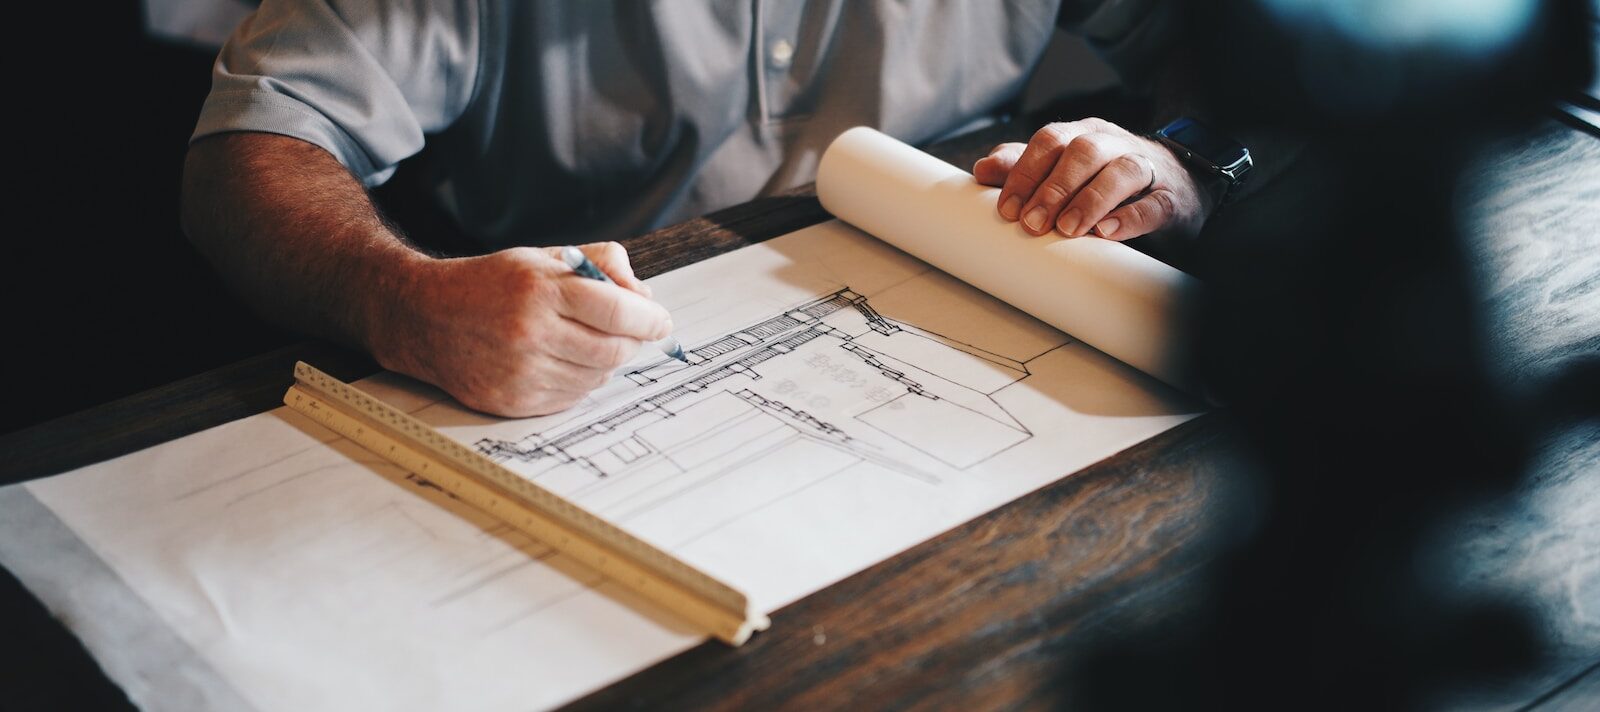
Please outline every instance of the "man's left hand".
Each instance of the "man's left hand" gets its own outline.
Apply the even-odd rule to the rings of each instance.
[[[1020,222],[1026,231],[1037,236],[1054,230],[1065,236],[1095,235],[1119,241],[1158,232],[1186,237],[1197,235],[1215,202],[1173,153],[1160,143],[1134,134],[1108,121],[1091,118],[1078,121],[1050,124],[1038,130],[1027,144],[1009,143],[999,145],[975,164],[973,172],[977,182],[1003,188],[996,206],[1002,218]]]

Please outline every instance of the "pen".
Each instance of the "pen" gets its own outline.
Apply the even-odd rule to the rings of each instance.
[[[614,284],[613,280],[601,270],[575,246],[564,246],[561,251],[563,261],[579,275],[587,278]],[[674,337],[670,335],[655,344],[663,353],[686,364],[689,363],[680,342]]]

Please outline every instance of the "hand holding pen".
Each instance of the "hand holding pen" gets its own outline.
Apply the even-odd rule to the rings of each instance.
[[[613,280],[601,270],[580,250],[574,246],[566,246],[561,249],[562,260],[577,273],[584,277],[614,284]],[[689,363],[679,341],[672,334],[654,344],[664,354],[685,363]]]

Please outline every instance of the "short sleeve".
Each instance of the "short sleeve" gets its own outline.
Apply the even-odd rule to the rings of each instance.
[[[191,141],[227,131],[260,131],[299,138],[328,150],[368,186],[385,182],[399,162],[421,150],[425,134],[443,130],[459,117],[471,100],[479,63],[479,10],[474,0],[263,0],[259,9],[240,25],[225,44],[215,64],[211,91],[203,106]]]

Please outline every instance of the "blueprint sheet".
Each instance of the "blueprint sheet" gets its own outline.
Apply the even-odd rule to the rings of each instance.
[[[362,382],[361,387],[751,595],[752,606],[767,613],[1194,416],[1199,406],[1174,389],[836,220],[651,279],[655,295],[672,313],[692,362],[687,366],[647,352],[579,406],[559,415],[523,420],[496,420],[465,410],[433,389],[387,373]],[[92,467],[0,490],[0,560],[70,626],[135,703],[148,709],[540,709],[562,704],[703,642],[661,612],[282,407]],[[766,635],[789,635],[781,614]]]

